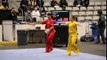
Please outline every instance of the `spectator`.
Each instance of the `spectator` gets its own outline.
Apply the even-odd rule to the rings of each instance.
[[[89,0],[84,0],[83,2],[83,6],[85,6],[87,8],[89,5]]]
[[[28,7],[27,5],[28,9],[28,10],[32,10],[33,6],[32,4],[32,0],[29,0],[28,3]]]
[[[104,15],[103,15],[101,10],[99,10],[98,13],[99,17],[98,24],[98,38],[96,43],[100,43],[100,35],[102,39],[101,39],[103,43],[104,44],[105,44],[105,40],[106,42],[104,34],[105,26],[105,20],[106,22]]]
[[[41,0],[41,5],[39,6],[44,7],[44,2],[45,1]]]
[[[32,10],[31,14],[33,21],[31,22],[36,22],[38,17],[40,17],[40,13],[37,9],[37,7],[35,7],[33,11]]]
[[[63,8],[68,6],[68,4],[66,0],[60,0],[59,4],[61,8],[62,7]]]
[[[52,0],[51,3],[51,7],[53,7],[57,4],[59,3],[55,0]]]
[[[2,0],[2,4],[7,10],[9,7],[8,0]]]
[[[35,1],[38,7],[43,7],[44,5],[44,1],[42,0],[34,0],[34,3]]]
[[[35,7],[39,8],[37,4],[37,1],[35,1],[33,7]]]
[[[75,8],[76,6],[80,8],[80,6],[84,5],[83,4],[82,0],[74,0],[73,6],[74,4]]]
[[[27,9],[28,4],[28,0],[22,0],[20,4],[20,8],[24,11],[23,14],[26,12],[27,12],[28,7]],[[21,11],[19,9],[19,13],[21,13]]]
[[[41,16],[44,20],[44,16],[46,15],[45,7],[41,7],[40,14],[41,12]]]
[[[15,24],[19,23],[20,25],[21,23],[22,22],[18,21],[17,16],[17,11],[13,8],[12,7],[11,11],[13,23]]]

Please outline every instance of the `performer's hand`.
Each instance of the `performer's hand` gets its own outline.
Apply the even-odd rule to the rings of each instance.
[[[47,29],[44,31],[46,34],[50,32],[50,29]]]

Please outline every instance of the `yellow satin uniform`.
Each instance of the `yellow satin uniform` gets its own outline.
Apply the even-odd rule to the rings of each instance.
[[[70,22],[72,21],[70,21],[66,23],[68,25],[68,29],[69,35],[68,39],[67,52],[66,54],[69,55],[71,55],[71,51],[72,51],[77,54],[79,53],[79,49],[78,49],[76,44],[77,34],[77,22],[75,21]]]

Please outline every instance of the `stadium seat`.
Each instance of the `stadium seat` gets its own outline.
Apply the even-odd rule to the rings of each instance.
[[[99,19],[99,16],[94,16],[92,17],[93,19],[91,20],[95,20],[95,21]]]
[[[73,7],[73,11],[78,11],[80,9],[77,7]]]
[[[102,2],[102,6],[106,6],[106,1],[104,2]]]
[[[86,20],[92,20],[92,16],[86,16]]]
[[[78,12],[72,12],[71,14],[75,16],[78,16],[79,15]]]
[[[101,6],[102,5],[101,2],[95,2],[95,6]]]
[[[78,19],[78,21],[84,21],[85,19],[85,17],[83,16],[79,16]]]
[[[101,8],[102,10],[106,10],[106,6],[101,6]]]
[[[71,12],[72,8],[70,7],[66,7],[66,10],[70,10]]]
[[[51,7],[50,4],[50,2],[45,2],[44,5],[46,7]]]
[[[94,10],[101,10],[101,7],[100,6],[96,6],[95,5]]]
[[[95,14],[93,15],[98,15],[97,11],[92,12]]]
[[[94,8],[90,6],[86,8],[88,9],[86,10],[92,10],[93,12]]]
[[[55,10],[54,7],[48,7],[48,11]]]
[[[62,8],[60,7],[56,7],[55,11],[56,10],[62,10]]]
[[[68,2],[68,6],[71,7],[73,7],[73,2]]]
[[[87,15],[91,16],[90,15],[92,16],[93,15],[93,11],[87,11],[86,14]]]
[[[90,2],[89,6],[94,6],[96,4],[94,2]]]
[[[82,11],[86,11],[86,7],[81,7],[80,10]]]
[[[79,11],[79,16],[86,16],[86,12],[82,11],[80,13]]]

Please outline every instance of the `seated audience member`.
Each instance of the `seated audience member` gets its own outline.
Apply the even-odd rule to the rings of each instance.
[[[32,12],[31,11],[31,16],[33,20],[32,22],[37,22],[37,18],[40,17],[40,13],[37,9],[37,8],[36,6]]]
[[[89,0],[84,0],[83,2],[83,6],[85,6],[87,8],[89,5]]]
[[[40,1],[38,0],[34,0],[34,5],[37,5],[39,8],[40,4]]]
[[[42,0],[34,0],[34,3],[35,1],[38,7],[43,7],[44,5],[44,1]]]
[[[51,7],[53,7],[57,4],[59,3],[55,0],[52,0],[51,3]]]
[[[44,1],[42,0],[41,1],[40,7],[44,7]]]
[[[15,24],[19,23],[17,24],[21,24],[21,23],[17,18],[17,11],[13,8],[12,7],[11,11],[13,23]]]
[[[27,12],[28,7],[27,9],[28,4],[28,0],[21,0],[20,4],[20,8],[24,11],[23,14],[26,12]],[[23,11],[19,10],[19,14],[20,13]]]
[[[65,0],[60,0],[59,5],[61,6],[59,7],[66,8],[68,6],[68,2]]]
[[[28,7],[27,5],[28,9],[28,10],[32,10],[33,6],[32,4],[32,0],[29,0],[28,3]]]
[[[33,7],[35,7],[39,8],[38,4],[37,6],[37,1],[35,1]]]
[[[40,14],[41,12],[41,16],[43,19],[46,14],[46,12],[45,7],[41,7]]]
[[[73,6],[74,4],[75,7],[79,7],[80,9],[80,6],[84,5],[83,4],[82,0],[74,0]]]

